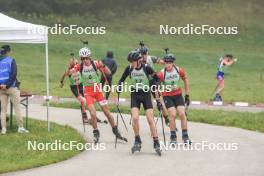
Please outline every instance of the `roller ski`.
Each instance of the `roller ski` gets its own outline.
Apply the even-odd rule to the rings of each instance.
[[[100,134],[99,130],[98,129],[94,129],[96,130],[93,130],[93,136],[94,144],[97,144],[99,142]]]
[[[125,142],[128,142],[127,138],[123,137],[120,133],[117,127],[113,127],[115,128],[112,128],[112,131],[116,137],[116,138]]]
[[[133,154],[137,151],[140,152],[141,150],[141,145],[142,143],[140,138],[138,137],[136,137],[135,140],[133,147],[131,149],[132,154]]]
[[[108,121],[106,120],[100,120],[97,116],[97,122],[100,123],[108,124]]]
[[[161,150],[159,140],[154,140],[154,148],[156,153],[160,156],[161,156]]]

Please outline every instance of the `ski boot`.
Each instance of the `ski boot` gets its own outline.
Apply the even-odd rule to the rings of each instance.
[[[191,145],[192,143],[192,142],[189,138],[187,131],[183,131],[182,134],[182,139],[185,145]]]
[[[94,143],[97,144],[99,142],[100,134],[99,130],[97,129],[93,130]]]
[[[142,144],[141,140],[139,136],[137,136],[136,135],[135,140],[133,147],[131,149],[133,155],[136,151],[140,152],[141,150],[141,144]]]
[[[122,136],[121,135],[116,125],[113,129],[112,127],[112,131],[116,137],[118,139],[123,141],[128,142],[127,138],[126,138]]]
[[[222,96],[221,98],[220,94],[217,93],[215,96],[214,101],[218,101],[218,102],[222,101]]]
[[[161,151],[160,144],[158,139],[155,139],[154,142],[154,148],[156,153],[160,156],[161,156]]]
[[[177,140],[176,131],[171,131],[170,142],[171,144],[176,145],[177,145]]]

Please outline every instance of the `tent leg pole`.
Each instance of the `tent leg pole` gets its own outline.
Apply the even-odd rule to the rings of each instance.
[[[48,53],[48,39],[47,42],[45,44],[45,51],[46,67],[46,100],[47,114],[47,118],[48,132],[50,132],[50,127],[51,129],[50,125],[49,112],[49,103],[50,99],[49,94],[49,68]]]

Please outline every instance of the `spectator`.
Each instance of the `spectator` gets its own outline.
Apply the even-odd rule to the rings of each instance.
[[[18,88],[19,84],[16,77],[17,77],[17,66],[15,60],[9,56],[11,49],[9,45],[5,45],[1,47],[0,66],[0,90],[1,112],[1,125],[2,129],[1,132],[2,134],[6,134],[6,115],[7,111],[8,99],[10,98],[13,104],[17,120],[18,128],[18,133],[28,133],[28,129],[27,131],[23,126],[23,118],[21,113],[20,102],[20,92]]]

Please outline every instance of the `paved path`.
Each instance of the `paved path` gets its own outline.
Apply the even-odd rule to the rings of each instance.
[[[106,144],[106,151],[86,151],[68,160],[59,163],[37,168],[5,174],[5,175],[24,176],[69,176],[76,175],[80,176],[84,175],[101,176],[133,176],[137,175],[152,176],[169,175],[200,176],[207,176],[217,175],[224,176],[228,175],[232,176],[237,175],[241,176],[245,175],[264,176],[264,166],[263,168],[264,159],[263,155],[264,149],[264,134],[236,128],[225,127],[189,122],[190,135],[195,144],[203,141],[207,141],[213,143],[238,143],[238,151],[211,151],[207,149],[204,151],[183,151],[185,150],[175,151],[172,150],[164,151],[162,157],[155,155],[152,149],[152,141],[146,120],[147,119],[141,118],[141,135],[143,142],[143,147],[141,152],[133,155],[129,152],[133,142],[133,133],[130,125],[128,134],[120,123],[120,127],[123,134],[128,137],[129,141],[127,144],[119,143],[117,149],[114,148],[114,138],[109,125],[100,124],[99,128],[101,132],[101,141]],[[51,108],[51,120],[61,124],[68,124],[75,128],[84,135],[88,142],[92,140],[92,131],[91,127],[87,127],[87,132],[83,134],[83,128],[81,123],[79,110],[55,108]],[[30,107],[30,116],[45,120],[45,107],[33,103]],[[162,137],[159,120],[158,128],[159,136]],[[169,138],[169,129],[166,127],[166,137]],[[129,125],[129,118],[127,115],[125,119]],[[103,119],[102,113],[99,113],[99,117]]]
[[[198,105],[196,104],[191,104],[190,107],[192,109],[212,110],[222,110],[227,111],[246,112],[253,112],[255,113],[260,112],[264,112],[264,103],[260,103],[257,105],[250,105],[246,107],[239,106],[235,106],[232,104],[224,103],[224,105],[220,106],[215,105],[211,105],[207,103],[203,102],[200,102],[202,103]],[[43,104],[44,102],[43,96],[34,96],[34,97],[29,99],[30,104],[34,103],[35,104]],[[65,98],[53,97],[52,101],[57,102],[63,103],[64,102],[74,102],[77,100],[74,98]],[[127,98],[126,101],[120,101],[120,104],[126,106],[130,106],[130,99]],[[109,103],[115,103],[116,101],[117,100],[113,98],[109,100]]]

